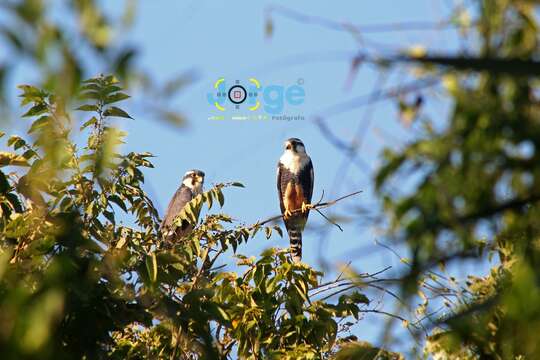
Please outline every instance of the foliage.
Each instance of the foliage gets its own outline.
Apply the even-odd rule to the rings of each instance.
[[[468,359],[493,358],[498,359],[539,358],[540,352],[535,334],[540,324],[539,279],[539,188],[540,174],[538,170],[540,139],[538,96],[538,33],[537,8],[533,1],[475,1],[478,18],[473,22],[479,43],[473,56],[422,56],[411,58],[428,73],[440,77],[453,104],[447,126],[437,131],[427,121],[415,140],[399,151],[386,151],[385,162],[376,177],[376,184],[391,222],[390,236],[407,244],[412,255],[410,271],[404,279],[403,288],[405,294],[412,296],[437,265],[445,265],[469,259],[481,264],[497,256],[490,273],[484,277],[469,276],[467,283],[442,286],[449,312],[432,318],[433,331],[426,344],[426,353],[443,358]],[[412,190],[397,195],[391,184],[397,178],[401,183],[408,176]]]
[[[353,274],[330,283],[321,283],[322,273],[304,264],[292,263],[283,249],[268,249],[257,257],[240,255],[243,246],[257,236],[281,235],[281,228],[263,223],[247,226],[220,212],[226,189],[242,185],[223,182],[194,199],[178,218],[196,226],[179,244],[161,242],[158,213],[143,187],[145,174],[152,166],[150,153],[120,153],[127,134],[111,125],[112,116],[128,122],[132,118],[118,103],[128,98],[115,76],[103,76],[81,81],[92,70],[87,64],[94,61],[123,80],[124,85],[137,80],[146,90],[147,109],[177,124],[183,121],[182,115],[167,110],[163,100],[194,79],[189,73],[162,85],[153,85],[152,78],[133,66],[137,48],[117,41],[117,34],[129,28],[135,3],[128,1],[121,19],[110,17],[96,1],[59,1],[67,22],[59,21],[53,7],[40,0],[15,0],[0,4],[0,13],[9,25],[0,25],[0,44],[16,54],[0,66],[0,85],[5,85],[23,58],[38,70],[40,86],[21,85],[24,118],[32,119],[26,136],[7,136],[8,151],[0,152],[0,351],[4,358],[114,358],[118,359],[268,358],[402,359],[401,355],[378,348],[347,334],[367,312],[378,311],[363,292],[374,285],[401,303],[403,299],[381,284],[381,279]],[[401,149],[386,150],[374,181],[382,202],[388,238],[406,246],[411,259],[400,258],[410,271],[397,280],[408,303],[418,303],[414,321],[390,313],[415,335],[427,358],[458,359],[539,359],[540,349],[535,335],[540,326],[540,228],[539,191],[540,135],[538,87],[538,2],[529,0],[477,0],[462,3],[443,26],[454,25],[470,48],[459,54],[432,54],[421,46],[388,58],[360,53],[351,63],[351,77],[363,62],[371,62],[384,72],[403,65],[411,66],[419,81],[392,91],[375,91],[370,100],[395,97],[402,124],[417,132],[414,139]],[[431,100],[419,91],[423,86],[444,90],[453,107],[444,127],[438,129],[421,111]],[[266,36],[274,35],[274,15],[278,13],[303,22],[344,30],[360,39],[361,28],[309,16],[277,6],[267,11]],[[464,283],[447,274],[446,266],[467,263],[492,267],[484,276],[469,275]],[[351,145],[333,139],[351,160],[361,141],[354,139]],[[0,90],[0,101],[4,104],[7,96]]]
[[[78,95],[81,101],[76,114],[66,109],[61,97],[29,85],[20,85],[22,104],[28,107],[23,117],[33,119],[26,137],[13,135],[6,141],[13,151],[4,153],[1,173],[0,266],[0,346],[6,358],[180,358],[298,358],[313,359],[329,357],[340,349],[340,335],[361,319],[362,310],[370,304],[368,298],[357,290],[342,291],[336,302],[325,299],[333,293],[322,288],[321,273],[304,264],[291,262],[286,250],[270,248],[256,258],[238,254],[241,247],[261,231],[268,238],[282,230],[277,226],[243,225],[235,223],[228,215],[211,211],[225,202],[223,190],[228,187],[243,187],[238,183],[219,184],[193,199],[176,219],[179,225],[184,219],[196,227],[180,242],[171,245],[160,240],[158,213],[144,189],[144,169],[153,168],[150,153],[120,153],[119,148],[127,134],[111,126],[110,117],[132,118],[117,104],[128,97],[114,76],[99,76],[82,82]],[[239,273],[223,268],[234,252]],[[73,140],[82,134],[86,140],[81,146]],[[80,127],[74,119],[84,114]]]

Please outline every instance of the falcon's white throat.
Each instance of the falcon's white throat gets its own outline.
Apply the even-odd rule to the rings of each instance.
[[[183,180],[182,184],[189,188],[192,192],[194,196],[198,195],[202,192],[203,182],[204,181],[199,181],[200,177],[196,177],[195,179],[188,177]]]
[[[292,173],[297,174],[307,165],[310,159],[308,155],[304,152],[295,152],[291,150],[285,150],[283,154],[280,158],[280,163]]]

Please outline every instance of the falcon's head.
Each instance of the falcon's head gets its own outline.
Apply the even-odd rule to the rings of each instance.
[[[284,145],[285,149],[283,154],[280,158],[280,163],[286,168],[293,173],[297,174],[309,163],[310,159],[306,152],[303,142],[297,138],[291,138],[286,140]]]
[[[204,181],[205,174],[202,170],[193,169],[195,170],[190,170],[186,172],[181,183],[190,189],[194,195],[201,194]]]
[[[291,138],[287,140],[286,140],[284,145],[285,149],[285,153],[290,152],[297,154],[304,154],[306,153],[304,144],[303,143],[300,139],[296,138]]]

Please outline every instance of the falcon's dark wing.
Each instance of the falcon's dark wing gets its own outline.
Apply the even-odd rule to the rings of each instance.
[[[300,171],[299,176],[298,182],[301,184],[302,190],[307,201],[307,203],[311,203],[313,191],[314,181],[314,171],[312,163],[310,159],[307,165]]]
[[[286,189],[287,185],[292,179],[293,176],[291,172],[280,163],[282,162],[278,162],[277,173],[277,187],[279,198],[280,208],[282,215],[285,211],[284,198],[284,193]]]
[[[193,194],[191,190],[183,184],[181,186],[175,193],[168,206],[167,211],[164,217],[160,228],[163,234],[163,230],[170,230],[177,215],[179,215],[182,210],[187,203],[193,199]]]

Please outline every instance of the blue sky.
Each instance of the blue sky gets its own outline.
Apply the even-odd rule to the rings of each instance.
[[[129,149],[154,152],[156,169],[147,173],[149,189],[163,211],[186,169],[199,168],[207,173],[207,184],[232,180],[244,183],[247,188],[227,190],[225,211],[249,224],[279,213],[276,189],[276,163],[283,150],[283,141],[290,137],[297,137],[303,140],[313,161],[316,179],[314,197],[318,199],[322,192],[333,198],[359,189],[365,192],[336,206],[328,213],[349,214],[358,207],[375,208],[376,202],[372,192],[371,177],[379,162],[381,149],[386,146],[395,148],[414,136],[414,131],[405,128],[400,124],[394,103],[384,101],[366,111],[365,107],[329,118],[329,126],[340,139],[347,141],[352,139],[359,125],[365,139],[359,155],[365,165],[363,170],[353,167],[347,173],[338,174],[344,155],[327,141],[310,119],[327,107],[354,97],[370,93],[381,80],[368,64],[361,66],[350,89],[345,91],[352,56],[361,46],[349,32],[328,29],[317,25],[300,23],[275,13],[272,17],[274,31],[270,40],[265,35],[265,11],[270,5],[281,4],[306,14],[353,24],[371,24],[419,21],[437,21],[449,13],[444,1],[424,0],[382,1],[330,2],[204,1],[170,2],[156,6],[154,2],[140,2],[134,32],[128,37],[141,48],[140,65],[163,80],[195,68],[201,77],[195,84],[180,95],[173,106],[185,114],[189,122],[189,128],[180,129],[155,121],[142,109],[137,108],[133,115],[137,121],[129,123]],[[288,106],[284,112],[288,114],[304,114],[306,121],[209,121],[208,117],[219,113],[206,102],[206,94],[211,91],[214,81],[222,76],[230,82],[255,77],[265,84],[291,85],[302,77],[306,94],[305,103],[296,107]],[[312,213],[304,239],[304,261],[316,267],[323,265],[329,276],[335,276],[336,267],[350,261],[358,272],[375,272],[391,264],[398,271],[401,265],[398,258],[373,244],[375,239],[381,239],[377,229],[352,223],[343,223],[343,233],[330,225],[324,241],[313,229],[326,223],[318,214]],[[366,35],[365,40],[386,45],[378,48],[367,47],[363,50],[373,52],[403,49],[421,43],[432,49],[451,50],[456,46],[455,37],[449,32],[405,32],[401,31]],[[287,247],[289,240],[273,237],[269,242],[261,236],[239,251],[248,255],[255,255],[269,246]],[[361,338],[378,343],[384,318],[369,316],[362,326]],[[435,99],[429,102],[427,112],[441,116],[448,110],[446,102]],[[388,74],[386,86],[395,86],[410,76],[404,71]]]
[[[361,169],[352,165],[346,173],[341,173],[344,154],[325,139],[311,119],[327,107],[368,93],[378,86],[395,86],[411,78],[406,69],[392,72],[382,79],[369,63],[361,65],[350,87],[346,89],[352,56],[360,50],[376,54],[389,53],[421,44],[438,51],[452,51],[457,45],[455,34],[449,31],[398,31],[362,35],[363,43],[349,32],[330,29],[314,24],[301,23],[276,13],[272,14],[273,34],[270,39],[265,36],[266,11],[270,5],[281,5],[309,15],[357,25],[436,21],[448,15],[448,0],[391,0],[339,2],[315,1],[196,1],[139,2],[134,29],[122,37],[139,48],[138,64],[162,82],[187,71],[196,70],[199,80],[180,94],[170,106],[184,113],[189,122],[186,128],[178,128],[156,120],[152,112],[136,104],[138,93],[126,104],[135,121],[123,123],[129,132],[127,150],[153,152],[155,169],[146,172],[147,187],[162,214],[187,169],[198,168],[206,172],[207,189],[214,182],[241,181],[247,188],[226,190],[226,204],[224,211],[249,224],[279,213],[276,185],[276,164],[283,150],[283,141],[290,137],[297,137],[303,140],[315,167],[315,199],[319,198],[323,190],[329,199],[362,189],[361,195],[346,200],[329,210],[328,214],[346,215],[363,208],[376,209],[377,203],[372,191],[371,178],[380,161],[380,150],[385,147],[397,148],[415,136],[415,127],[406,128],[400,122],[393,102],[381,102],[372,107],[363,107],[328,118],[328,125],[337,137],[346,142],[352,140],[357,131],[364,137],[360,151]],[[263,84],[291,85],[303,78],[306,95],[304,105],[285,107],[284,114],[304,115],[305,121],[209,121],[208,117],[219,114],[205,99],[215,80],[222,77],[230,81],[255,77]],[[375,239],[383,240],[378,229],[353,222],[342,223],[343,233],[330,225],[324,241],[318,234],[325,220],[312,212],[304,238],[304,261],[316,267],[323,266],[329,276],[334,276],[338,266],[351,261],[354,269],[360,272],[375,272],[391,264],[397,272],[401,265],[398,258],[374,244]],[[269,246],[288,247],[288,239],[275,237],[268,241],[261,236],[240,250],[245,255],[256,255]],[[377,342],[385,319],[368,317],[359,336],[363,339]],[[444,99],[430,97],[423,115],[430,115],[441,121],[449,109]],[[30,82],[20,73],[18,82]]]

